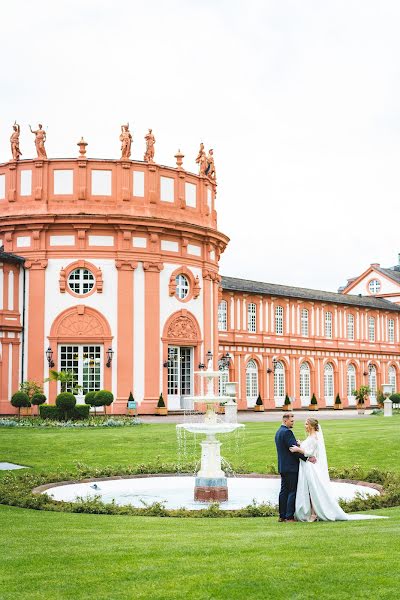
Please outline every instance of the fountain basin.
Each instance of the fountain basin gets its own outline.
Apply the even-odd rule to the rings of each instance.
[[[75,501],[79,498],[92,498],[99,496],[104,503],[114,502],[119,505],[125,505],[129,504],[139,508],[158,502],[163,503],[166,509],[186,508],[192,510],[204,509],[206,505],[193,499],[193,491],[195,480],[194,476],[150,476],[115,479],[99,480],[82,483],[69,483],[51,487],[41,488],[42,493],[46,493],[58,501]],[[228,478],[229,500],[220,504],[220,508],[226,510],[234,510],[246,507],[254,501],[258,504],[265,503],[277,505],[280,487],[280,478],[268,476],[245,476],[241,477]],[[365,497],[369,495],[379,495],[379,490],[365,485],[336,481],[331,483],[335,497],[350,500],[359,494]],[[97,485],[97,489],[93,489],[93,485]]]
[[[185,423],[176,425],[176,429],[184,429],[191,433],[201,434],[205,434],[209,436],[217,434],[230,433],[240,428],[245,428],[244,424],[221,422],[212,423],[202,422],[196,423]]]

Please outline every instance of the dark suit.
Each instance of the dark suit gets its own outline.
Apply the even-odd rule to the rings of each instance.
[[[297,445],[297,441],[292,430],[282,424],[275,436],[275,440],[278,456],[278,470],[281,475],[281,488],[279,496],[279,513],[281,519],[294,519],[295,504],[299,467],[299,459],[306,461],[307,459],[302,453],[293,453],[289,451],[290,446]]]

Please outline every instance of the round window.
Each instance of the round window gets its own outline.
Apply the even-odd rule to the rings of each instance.
[[[379,280],[375,279],[374,279],[370,281],[368,287],[371,294],[374,294],[379,292],[381,288],[381,284]]]
[[[92,272],[87,269],[83,268],[78,268],[71,272],[68,278],[68,284],[71,291],[77,294],[82,295],[88,294],[93,288],[95,284],[95,278]]]
[[[175,279],[176,283],[176,296],[180,299],[182,300],[186,298],[189,293],[189,282],[187,278],[182,274],[178,274]]]

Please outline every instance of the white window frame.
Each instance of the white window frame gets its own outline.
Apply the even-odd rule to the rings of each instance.
[[[89,386],[87,390],[83,389],[78,395],[84,395],[89,391],[97,391],[103,389],[104,369],[104,362],[103,358],[104,352],[104,348],[102,344],[62,343],[58,345],[58,351],[59,371],[66,371],[70,370],[74,372],[76,376],[75,385],[79,385],[83,386],[84,382],[91,383],[91,379],[98,379],[97,385]],[[92,368],[100,370],[96,373],[91,374],[89,369],[85,377],[84,370]],[[93,349],[92,356],[84,356],[84,348],[88,350]],[[67,391],[72,391],[73,385],[66,385]],[[71,350],[66,353],[62,348],[67,348]],[[59,383],[58,388],[61,392],[61,384]]]
[[[284,333],[284,309],[282,306],[278,305],[275,309],[275,333],[278,335],[283,335]]]
[[[352,314],[348,314],[347,317],[347,339],[351,341],[354,341],[354,331],[355,333],[354,326],[355,321],[354,319],[354,315]]]
[[[334,401],[334,368],[331,362],[324,365],[324,397],[326,406],[332,406]]]
[[[397,372],[396,368],[392,365],[388,367],[388,382],[392,387],[392,393],[396,393],[397,385]]]
[[[256,362],[254,359],[250,359],[246,366],[246,392],[247,406],[252,408],[255,404],[259,393],[258,376],[258,367]]]
[[[218,384],[219,396],[225,396],[226,394],[226,385],[229,381],[229,368],[227,367],[223,367],[225,368],[220,369],[219,379]]]
[[[391,343],[395,343],[395,324],[394,319],[390,318],[388,318],[388,323],[387,327],[388,335],[388,342]]]
[[[371,316],[369,317],[368,318],[368,341],[371,342],[375,342],[375,318]]]
[[[68,286],[71,292],[81,296],[84,296],[90,293],[94,288],[96,283],[96,279],[92,271],[84,267],[79,267],[71,271],[68,276]],[[79,272],[79,277],[76,279],[71,279],[72,274]],[[71,286],[71,284],[77,285],[79,292]],[[88,289],[84,290],[85,284],[88,284]],[[91,275],[85,278],[86,273]]]
[[[303,362],[300,367],[300,400],[302,406],[309,406],[311,397],[310,374],[310,367],[308,362]]]
[[[284,364],[280,361],[275,362],[274,377],[274,399],[276,407],[282,407],[284,403],[286,393],[285,376],[285,371]]]
[[[180,300],[184,300],[188,295],[190,290],[190,284],[189,279],[183,274],[181,273],[176,276],[175,280],[176,284],[176,295]]]
[[[349,363],[347,367],[347,396],[349,405],[355,405],[355,401],[354,390],[356,390],[356,368],[353,363]]]
[[[368,287],[368,289],[371,294],[378,294],[381,288],[381,282],[377,279],[373,279],[369,282]]]
[[[332,329],[333,321],[333,317],[332,312],[326,310],[325,315],[325,337],[329,339],[333,338],[332,337],[333,327]]]
[[[371,403],[375,403],[376,402],[377,390],[377,370],[375,365],[374,364],[370,364],[368,368],[368,385],[370,389],[370,399]]]
[[[221,331],[227,331],[227,301],[222,299],[218,306],[218,330]]]
[[[304,308],[302,309],[301,310],[301,334],[304,338],[309,336],[309,313],[308,309]]]
[[[256,333],[256,304],[254,303],[248,303],[247,308],[247,321],[248,331],[252,333]]]

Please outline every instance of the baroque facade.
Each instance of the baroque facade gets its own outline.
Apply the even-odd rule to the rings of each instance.
[[[133,393],[142,414],[153,413],[161,391],[170,410],[181,409],[188,395],[200,392],[194,373],[206,360],[206,353],[211,349],[216,367],[223,355],[229,368],[221,371],[221,387],[228,378],[238,382],[238,402],[241,409],[253,406],[259,392],[267,408],[281,406],[286,393],[294,399],[294,408],[307,405],[313,392],[321,405],[331,406],[337,392],[346,406],[354,403],[353,389],[364,383],[370,382],[372,403],[379,385],[390,380],[397,387],[400,353],[399,306],[384,299],[347,294],[336,294],[240,280],[219,275],[219,258],[230,239],[217,228],[215,167],[213,155],[200,147],[198,176],[183,169],[183,155],[178,151],[174,169],[154,163],[154,136],[148,131],[145,161],[130,160],[132,138],[127,124],[121,129],[122,155],[121,160],[99,160],[86,158],[86,142],[80,141],[77,159],[47,159],[41,127],[35,131],[38,158],[20,161],[18,147],[13,148],[13,160],[0,165],[0,415],[15,412],[8,401],[23,379],[43,382],[51,369],[74,371],[82,395],[88,391],[109,388],[115,395],[112,413],[125,414],[129,392]],[[52,404],[59,390],[56,382],[45,383],[45,393]]]

